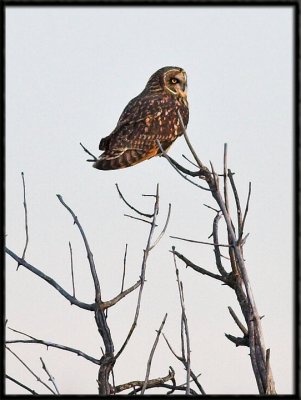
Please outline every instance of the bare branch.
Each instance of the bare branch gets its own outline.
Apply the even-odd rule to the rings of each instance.
[[[178,360],[182,362],[186,360],[181,356],[177,355],[170,344],[166,337],[164,333],[162,333],[163,336],[169,348],[172,353]]]
[[[160,378],[153,379],[148,381],[147,388],[147,389],[155,387],[159,387],[164,383],[170,380],[174,379],[174,370],[170,367],[168,375],[164,377]],[[116,386],[116,393],[119,393],[123,391],[132,388],[136,388],[137,386],[137,391],[142,389],[142,387],[145,381],[140,381],[136,380],[138,381],[133,381],[120,385]]]
[[[15,379],[6,374],[5,377],[15,383],[21,387],[25,389],[34,395],[38,395],[38,393],[28,387]]]
[[[164,151],[159,140],[157,140],[157,143],[159,147],[163,157],[166,158],[171,165],[176,171],[180,176],[192,184],[204,190],[209,191],[211,190],[207,188],[197,184],[193,181],[188,178],[185,174],[192,176],[199,176],[200,178],[200,173],[199,171],[193,172],[188,170],[179,164]]]
[[[126,338],[123,344],[120,349],[115,356],[115,361],[120,356],[125,348],[131,337],[136,327],[139,315],[142,295],[143,290],[145,281],[146,265],[150,250],[152,237],[156,226],[156,218],[159,212],[159,184],[157,184],[156,196],[154,206],[154,210],[153,214],[151,227],[149,233],[146,246],[143,257],[141,269],[140,282],[141,282],[140,286],[135,314],[133,322]]]
[[[224,196],[226,209],[229,211],[229,202],[228,198],[227,181],[227,177],[228,179],[227,172],[227,143],[224,143],[224,166],[223,170],[224,174],[223,173],[224,181]]]
[[[218,213],[214,219],[213,224],[213,235],[214,247],[214,251],[216,263],[218,270],[223,277],[225,277],[228,275],[222,264],[221,259],[221,255],[218,243],[218,223],[221,217],[222,216]]]
[[[251,194],[251,182],[249,182],[249,187],[247,201],[242,222],[241,235],[242,236],[244,228],[245,222],[249,207],[249,203]],[[239,238],[240,240],[240,237]]]
[[[133,291],[141,285],[141,280],[140,280],[136,282],[136,283],[126,290],[123,291],[117,295],[117,296],[112,299],[101,303],[101,308],[104,310],[111,307],[116,304],[127,295]]]
[[[87,257],[89,262],[91,274],[93,279],[95,290],[95,299],[98,304],[101,300],[101,293],[99,281],[96,270],[92,252],[91,252],[86,236],[82,227],[78,220],[77,216],[76,216],[72,210],[64,201],[61,195],[57,194],[57,197],[61,203],[69,212],[72,216],[74,221],[74,224],[76,224],[81,234],[82,238],[84,242],[87,253]]]
[[[196,271],[204,275],[206,275],[218,280],[219,280],[227,284],[227,280],[222,276],[212,273],[209,271],[203,268],[196,265],[184,256],[176,251],[170,251],[173,253],[185,263],[188,268],[188,266],[190,267]]]
[[[153,214],[144,213],[138,210],[126,201],[119,188],[118,184],[116,183],[115,185],[117,189],[119,195],[125,204],[130,208],[136,212],[140,215],[144,216],[148,218],[152,218],[153,216]]]
[[[22,256],[21,258],[24,259],[28,245],[29,240],[28,227],[28,216],[26,198],[26,191],[24,174],[25,173],[21,172],[23,187],[23,201],[25,220],[25,231],[26,237],[25,244]],[[17,271],[20,265],[18,262],[17,269]]]
[[[151,251],[159,242],[165,233],[170,219],[171,209],[171,205],[169,202],[169,206],[168,213],[164,227],[161,232],[157,239],[155,240],[154,244],[150,247],[149,251]]]
[[[249,335],[248,334],[248,330],[245,327],[241,322],[235,313],[233,309],[229,306],[228,305],[228,309],[232,317],[237,325],[244,335],[245,336]]]
[[[122,281],[121,288],[121,292],[123,292],[124,284],[125,277],[126,267],[127,251],[128,244],[126,244],[125,249],[123,264],[123,272]]]
[[[182,127],[185,140],[194,158],[198,165],[201,169],[204,167],[200,160],[191,144],[186,131],[180,111],[178,109],[178,114],[180,121],[181,127]]]
[[[242,226],[242,218],[240,202],[238,194],[235,183],[233,178],[233,174],[234,175],[230,169],[228,169],[228,174],[231,185],[235,200],[236,204],[237,213],[238,231],[238,236],[240,236],[242,231],[241,232]]]
[[[189,242],[202,244],[214,246],[225,247],[230,248],[228,247],[233,247],[232,245],[226,244],[212,243],[210,242],[198,241],[190,239],[183,238],[175,236],[170,236],[171,238],[180,240],[187,241]]]
[[[176,275],[176,279],[177,281],[180,300],[182,314],[181,312],[181,333],[182,353],[182,357],[185,361],[185,366],[187,374],[186,377],[186,395],[188,395],[190,391],[190,378],[191,374],[190,367],[190,340],[188,328],[188,323],[185,309],[184,296],[183,285],[181,281],[180,282],[179,271],[177,265],[175,254],[175,247],[173,247],[173,257]],[[183,327],[185,328],[186,346],[186,356],[185,358],[184,346],[184,342]]]
[[[36,378],[36,380],[46,387],[51,393],[55,394],[55,393],[40,377],[34,373],[22,359],[7,346],[5,344],[5,347],[10,353],[14,355],[14,357],[18,359],[23,366]]]
[[[45,371],[49,378],[49,381],[51,381],[58,395],[59,394],[60,394],[56,384],[55,381],[54,377],[52,376],[51,375],[48,370],[41,356],[40,358],[42,365],[42,367]]]
[[[86,149],[82,143],[80,143],[80,145],[86,153],[93,157],[93,159],[91,159],[85,160],[89,162],[93,162],[97,161],[98,158],[94,155],[88,150]]]
[[[187,157],[183,154],[182,153],[182,157],[195,167],[198,168],[198,165],[193,162]]]
[[[211,209],[217,213],[220,213],[221,211],[222,210],[218,210],[215,208],[206,204],[203,204],[204,206],[210,209]]]
[[[234,335],[226,334],[225,332],[225,336],[232,342],[236,345],[236,347],[240,346],[244,346],[249,347],[249,342],[248,337],[243,337],[243,338],[232,336]]]
[[[91,362],[98,365],[100,364],[100,361],[88,355],[77,349],[62,345],[46,341],[38,339],[34,338],[36,339],[28,340],[9,340],[5,342],[8,344],[20,343],[31,344],[40,344],[45,345],[48,349],[48,347],[52,347],[56,348],[70,352],[77,354],[77,355],[82,357]]]
[[[73,258],[72,249],[70,241],[69,242],[69,248],[70,254],[71,270],[72,283],[73,293],[73,297],[75,297],[75,292],[74,277],[73,262]]]
[[[71,295],[66,291],[52,278],[42,272],[38,269],[19,257],[13,252],[9,249],[5,247],[5,252],[18,262],[18,263],[38,276],[44,280],[53,287],[63,296],[73,304],[83,309],[85,309],[90,311],[94,311],[95,309],[95,303],[90,304],[84,303],[78,300],[73,296]]]
[[[124,216],[137,220],[147,223],[151,225],[153,223],[150,221],[148,221],[144,219],[137,217],[132,216],[128,214],[124,214]]]
[[[145,379],[141,390],[141,395],[143,395],[147,387],[147,383],[148,383],[151,366],[152,361],[159,339],[160,335],[165,323],[167,317],[167,313],[166,313],[160,326],[159,330],[157,331],[157,335],[155,341],[151,350],[149,358],[147,363],[147,367]]]

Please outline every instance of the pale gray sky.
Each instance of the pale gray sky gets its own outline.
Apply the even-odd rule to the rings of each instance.
[[[166,311],[168,316],[164,331],[176,350],[180,351],[180,309],[172,257],[169,251],[172,245],[198,265],[216,271],[213,252],[210,247],[173,240],[169,234],[206,241],[211,232],[214,214],[202,204],[216,206],[208,193],[200,190],[181,179],[163,158],[156,158],[128,169],[107,172],[93,169],[78,142],[82,142],[96,155],[100,138],[111,133],[126,103],[141,91],[151,74],[164,65],[181,65],[187,72],[190,109],[189,136],[202,161],[207,165],[211,159],[217,171],[222,171],[223,144],[227,141],[229,150],[228,160],[244,205],[247,197],[248,181],[252,181],[252,195],[246,229],[250,234],[245,249],[246,262],[259,312],[265,316],[262,321],[266,346],[271,349],[271,360],[277,393],[292,394],[292,299],[292,14],[292,7],[190,7],[6,7],[6,230],[8,247],[21,255],[25,240],[21,172],[25,172],[30,238],[26,259],[52,277],[68,291],[72,292],[68,241],[72,242],[77,296],[82,301],[93,302],[93,286],[83,245],[72,219],[55,197],[58,192],[72,208],[83,225],[95,259],[104,297],[108,300],[120,291],[125,243],[129,245],[126,286],[137,281],[148,233],[147,224],[124,217],[129,211],[119,198],[115,186],[116,181],[127,199],[145,211],[152,209],[152,199],[141,197],[141,193],[154,193],[156,184],[160,183],[161,205],[159,221],[162,227],[170,201],[172,205],[171,220],[164,238],[150,255],[138,327],[126,351],[115,366],[115,384],[144,379],[147,359],[158,328]],[[229,305],[240,315],[234,293],[228,288],[178,263],[183,282],[191,340],[192,370],[201,374],[200,381],[208,394],[239,394],[258,393],[246,348],[236,348],[225,338],[224,333],[240,334],[226,309]],[[6,273],[7,282],[6,299],[8,325],[38,338],[75,347],[95,357],[100,357],[101,342],[92,313],[72,307],[52,288],[22,267],[16,273],[16,263],[8,258]],[[16,345],[12,347],[41,377],[40,359],[42,355],[62,394],[97,394],[97,366],[72,354],[54,349],[47,350],[38,345]],[[120,347],[132,322],[137,296],[135,292],[110,311],[108,319],[116,350]],[[167,375],[169,364],[175,368],[178,383],[185,382],[185,372],[161,339],[154,357],[150,378]],[[7,357],[7,373],[41,393],[47,393],[9,353]],[[181,153],[189,154],[182,137],[171,148],[170,155],[181,162]],[[26,393],[8,381],[7,394]]]

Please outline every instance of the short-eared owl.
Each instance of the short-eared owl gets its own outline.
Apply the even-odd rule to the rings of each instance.
[[[180,110],[185,129],[188,123],[189,114],[186,89],[187,83],[186,73],[182,68],[169,66],[160,69],[151,76],[142,92],[130,101],[122,113],[119,119],[116,127],[111,134],[100,141],[99,149],[104,151],[92,166],[101,170],[109,170],[123,168],[131,166],[160,154],[160,150],[156,141],[159,140],[164,150],[168,149],[178,136],[183,135],[183,131],[178,114]]]

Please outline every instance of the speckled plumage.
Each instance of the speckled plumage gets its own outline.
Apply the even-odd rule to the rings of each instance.
[[[156,141],[159,140],[164,150],[168,149],[173,142],[183,133],[178,114],[179,109],[186,129],[188,122],[189,114],[186,90],[187,81],[185,72],[182,68],[176,67],[164,67],[155,72],[150,78],[146,85],[145,89],[136,97],[131,100],[122,113],[119,119],[116,127],[111,134],[100,141],[99,149],[104,151],[93,165],[96,169],[107,170],[129,167],[159,154],[160,150]]]

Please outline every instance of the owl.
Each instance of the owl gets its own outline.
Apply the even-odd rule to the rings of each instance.
[[[179,119],[178,110],[182,117],[185,128],[187,127],[189,116],[189,111],[187,97],[187,78],[186,73],[182,68],[169,66],[160,69],[153,74],[149,79],[143,91],[136,97],[130,101],[123,111],[113,132],[108,136],[101,139],[99,147],[103,152],[98,159],[93,165],[94,168],[102,170],[114,170],[129,167],[160,154],[161,152],[157,142],[159,140],[163,149],[167,150],[176,139],[183,134],[183,128]]]

